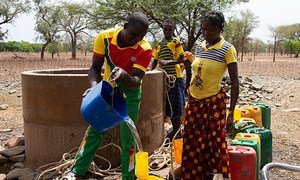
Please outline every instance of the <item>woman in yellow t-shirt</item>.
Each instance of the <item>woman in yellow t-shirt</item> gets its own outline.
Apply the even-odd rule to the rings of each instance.
[[[228,133],[231,133],[233,118],[233,111],[235,107],[238,96],[239,90],[237,59],[236,51],[233,45],[224,40],[221,34],[223,30],[225,22],[224,16],[221,12],[213,11],[206,13],[202,20],[202,33],[204,40],[201,45],[196,49],[196,57],[192,64],[192,76],[189,89],[190,96],[186,107],[183,138],[183,149],[181,175],[181,179],[211,179],[216,174],[222,174],[224,178],[230,178],[229,163],[229,157],[226,139],[226,124]],[[231,81],[231,96],[229,113],[226,115],[226,95],[224,91],[221,87],[221,80],[227,68]]]

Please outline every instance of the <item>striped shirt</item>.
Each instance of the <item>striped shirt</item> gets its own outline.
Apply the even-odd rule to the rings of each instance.
[[[175,61],[179,59],[184,53],[182,45],[179,39],[174,37],[171,37],[171,38],[167,40],[163,39],[162,41],[157,44],[154,50],[152,55],[154,59],[159,61],[160,60]],[[161,68],[167,72],[167,74],[176,76],[178,78],[182,77],[182,71],[179,64],[174,64],[176,65],[166,65],[159,67]]]

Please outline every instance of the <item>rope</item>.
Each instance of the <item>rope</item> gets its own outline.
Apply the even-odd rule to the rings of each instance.
[[[65,153],[60,161],[47,164],[39,167],[37,171],[41,171],[41,169],[47,168],[46,170],[42,171],[42,173],[35,179],[38,180],[43,179],[43,176],[48,173],[55,171],[59,173],[64,178],[59,178],[61,179],[65,179],[64,175],[66,175],[71,169],[75,162],[79,150],[78,146],[67,153]],[[94,156],[104,161],[108,164],[108,168],[106,169],[102,169],[97,166],[96,163],[92,162],[90,167],[89,167],[88,171],[94,174],[104,177],[110,175],[117,175],[121,176],[121,165],[115,168],[111,168],[111,164],[110,161],[105,158],[98,155]],[[98,150],[111,146],[117,147],[121,155],[121,148],[117,145],[113,143],[110,143],[102,147],[98,148]],[[47,176],[47,179],[51,178],[52,179],[56,178],[54,177]],[[75,150],[78,149],[77,153],[72,152]]]
[[[176,78],[174,75],[168,75],[166,71],[160,68],[156,68],[156,70],[162,71],[165,75],[165,83],[167,88],[166,97],[167,95],[168,105],[169,103],[171,118],[173,115],[173,111],[172,106],[169,95],[169,90],[175,86]]]
[[[172,143],[179,132],[180,132],[182,125],[181,126],[177,131],[174,136],[171,142],[169,138],[166,138],[161,146],[157,149],[154,152],[149,158],[149,169],[152,171],[158,171],[166,167],[167,166],[171,166],[171,171],[173,179],[174,180],[175,180],[174,169],[173,162],[174,164],[174,155],[173,157],[174,152],[174,148]]]

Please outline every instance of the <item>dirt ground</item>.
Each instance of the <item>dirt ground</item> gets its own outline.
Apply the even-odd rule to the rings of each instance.
[[[250,56],[246,56],[244,61],[238,63],[239,69],[239,75],[250,77],[256,83],[263,85],[264,88],[272,88],[273,92],[264,96],[260,102],[270,104],[272,109],[271,120],[271,129],[273,133],[273,162],[280,162],[300,166],[300,139],[298,137],[300,129],[300,58],[292,58],[285,56],[278,55],[276,62],[272,62],[272,57],[267,54],[254,57]],[[26,70],[41,69],[70,68],[89,67],[91,55],[84,56],[78,51],[78,60],[69,60],[70,54],[60,54],[62,56],[52,59],[48,53],[44,62],[38,61],[39,54],[11,53],[0,53],[0,106],[7,103],[8,107],[6,110],[0,110],[0,145],[4,146],[10,137],[23,133],[22,102],[22,91],[20,73]],[[270,171],[270,179],[283,180],[292,180],[290,179],[300,180],[300,172],[289,172],[284,170],[274,169]],[[295,107],[293,112],[285,111]],[[6,129],[12,129],[12,132],[5,132]]]

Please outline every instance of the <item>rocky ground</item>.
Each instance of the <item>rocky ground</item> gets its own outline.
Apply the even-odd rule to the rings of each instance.
[[[271,123],[271,129],[273,133],[273,161],[296,165],[300,166],[300,139],[298,138],[300,127],[300,59],[291,59],[287,57],[283,58],[276,62],[267,61],[265,57],[261,57],[262,61],[257,60],[249,62],[239,62],[239,69],[240,79],[242,83],[240,99],[240,105],[255,102],[267,103],[272,107]],[[30,169],[24,169],[22,162],[25,160],[24,153],[24,149],[22,108],[22,91],[20,75],[20,71],[31,69],[39,69],[63,67],[87,67],[85,62],[79,61],[74,63],[69,61],[62,66],[62,62],[55,61],[51,61],[51,64],[32,61],[31,63],[25,63],[20,66],[16,60],[3,60],[0,53],[0,152],[2,152],[0,156],[0,180],[4,178],[11,169],[15,168],[30,173]],[[300,180],[300,172],[293,172],[277,169],[270,170],[270,179],[283,180],[297,179]],[[15,147],[13,152],[4,152],[11,147]],[[30,177],[22,177],[27,179]]]

